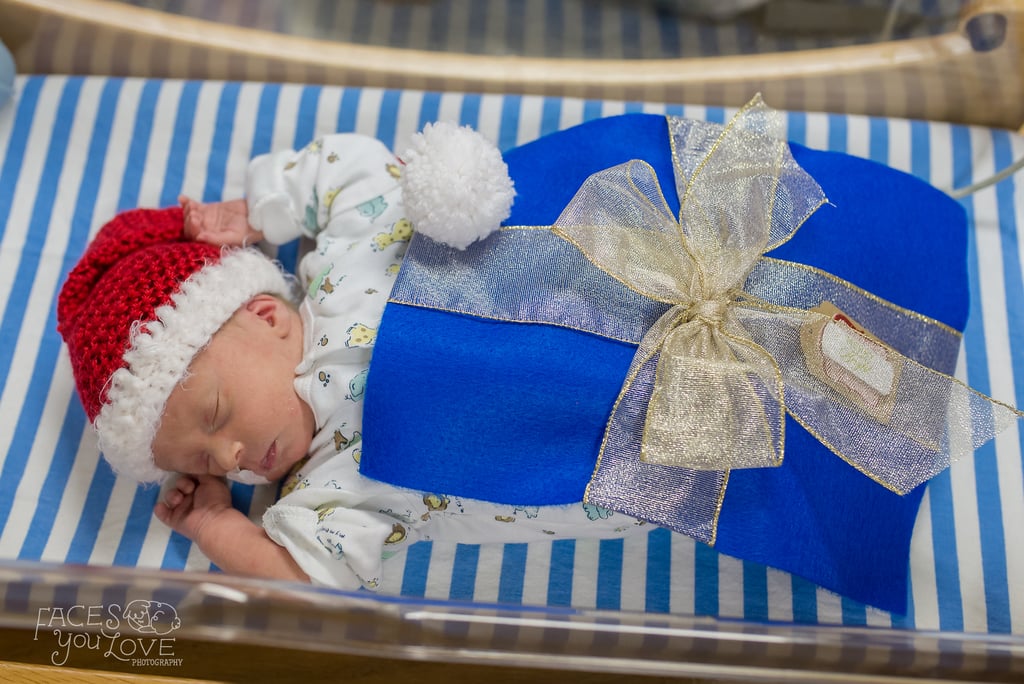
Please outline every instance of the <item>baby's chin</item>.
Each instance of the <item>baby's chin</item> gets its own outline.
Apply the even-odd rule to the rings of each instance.
[[[286,478],[296,470],[300,465],[308,460],[312,446],[313,436],[311,432],[307,434],[303,434],[301,439],[297,443],[292,446],[292,450],[282,458],[282,453],[277,454],[279,459],[274,465],[271,471],[267,476],[273,478],[273,481],[279,481]]]

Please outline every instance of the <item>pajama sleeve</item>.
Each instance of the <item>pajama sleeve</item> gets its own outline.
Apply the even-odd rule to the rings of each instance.
[[[316,238],[325,232],[333,237],[355,241],[361,236],[351,234],[346,219],[374,218],[398,198],[399,161],[380,141],[369,137],[353,134],[336,134],[317,139],[299,151],[285,150],[255,157],[249,164],[246,185],[246,193],[250,224],[274,244],[282,244],[302,236]]]
[[[370,338],[381,316],[393,280],[414,229],[405,217],[399,182],[400,163],[380,141],[362,135],[338,134],[320,138],[298,152],[288,151],[260,156],[251,161],[247,178],[247,196],[250,223],[270,241],[279,244],[298,237],[314,238],[317,245],[303,256],[297,273],[316,319],[328,326],[358,326],[354,346],[367,348],[373,345]]]
[[[285,548],[314,584],[349,590],[363,587],[373,590],[382,589],[384,560],[402,550],[419,536],[409,523],[377,510],[363,510],[357,503],[340,493],[336,498],[321,492],[308,492],[321,502],[317,505],[300,497],[270,507],[264,514],[263,525],[270,538]]]

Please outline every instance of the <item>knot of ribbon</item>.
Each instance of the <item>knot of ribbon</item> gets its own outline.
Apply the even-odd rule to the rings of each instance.
[[[715,326],[722,324],[725,320],[726,314],[732,301],[723,298],[719,299],[703,300],[695,302],[687,311],[687,315],[686,322],[696,319],[704,322],[710,325]]]
[[[791,416],[840,458],[889,489],[903,494],[944,469],[956,455],[972,450],[1023,415],[1015,409],[980,394],[960,382],[901,353],[864,330],[817,306],[805,308],[770,303],[750,292],[748,278],[767,258],[763,255],[789,239],[826,200],[820,186],[798,165],[780,134],[780,117],[757,97],[724,126],[670,118],[675,181],[680,204],[678,217],[669,209],[654,169],[637,159],[590,176],[550,230],[576,246],[592,264],[633,291],[668,306],[641,339],[618,401],[646,401],[640,460],[696,470],[727,471],[734,468],[777,466],[783,462],[786,415]],[[650,391],[629,391],[648,365],[655,365]],[[940,325],[905,309],[897,314],[916,325]],[[807,292],[803,298],[827,305],[828,293]],[[818,272],[820,282],[842,282],[830,274]],[[844,283],[857,296],[872,297]]]

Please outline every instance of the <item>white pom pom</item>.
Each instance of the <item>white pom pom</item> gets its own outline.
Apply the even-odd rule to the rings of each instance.
[[[495,231],[509,215],[515,193],[506,165],[495,145],[471,128],[443,122],[428,125],[412,139],[410,149],[401,157],[406,164],[401,177],[406,214],[416,231],[442,243],[461,250]]]

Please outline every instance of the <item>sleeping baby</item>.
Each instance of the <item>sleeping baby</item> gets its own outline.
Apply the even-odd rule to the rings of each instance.
[[[362,404],[376,331],[411,234],[399,182],[403,165],[379,141],[358,135],[340,134],[321,138],[300,151],[282,151],[253,159],[248,170],[245,199],[205,205],[183,197],[179,208],[130,210],[117,216],[100,230],[61,290],[58,306],[59,331],[67,343],[79,393],[106,459],[117,473],[145,484],[175,480],[155,508],[156,517],[194,542],[220,569],[233,574],[307,581],[342,588],[382,588],[382,562],[416,541],[517,542],[564,537],[612,538],[640,528],[642,522],[589,505],[516,507],[399,488],[360,475]],[[257,525],[232,506],[226,478],[250,484],[279,483],[280,497]],[[250,244],[262,240],[279,245],[306,235],[316,244],[301,260],[297,281]]]

